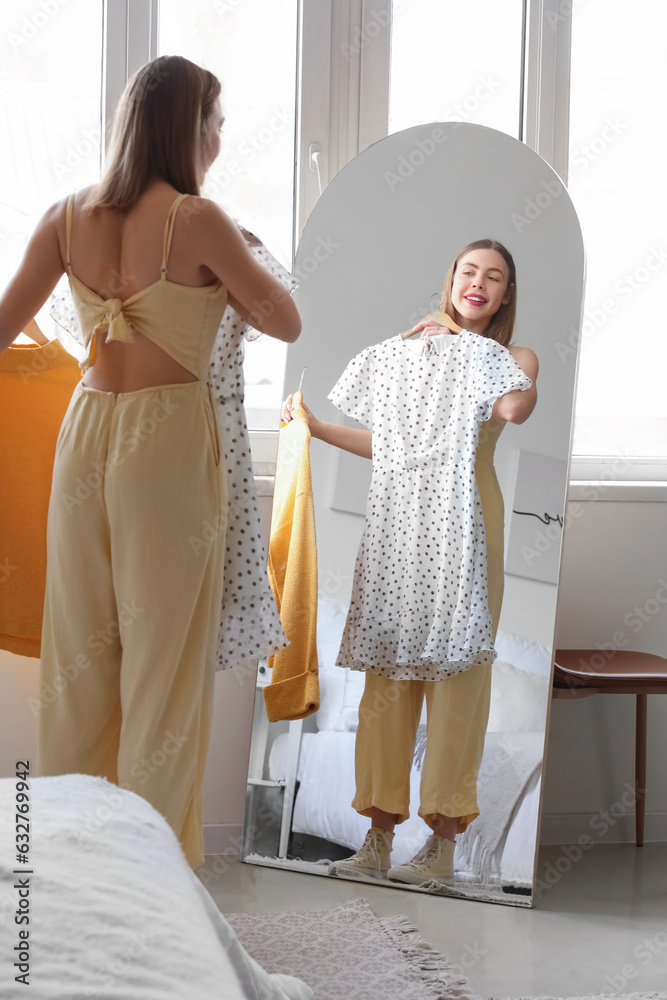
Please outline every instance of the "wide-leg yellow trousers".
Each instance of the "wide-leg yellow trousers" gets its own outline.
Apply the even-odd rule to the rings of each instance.
[[[427,709],[427,737],[421,777],[419,814],[431,825],[438,815],[459,817],[458,832],[462,832],[479,814],[477,802],[477,778],[482,757],[490,704],[491,664],[482,664],[440,681],[395,680],[366,671],[364,692],[360,704],[355,750],[356,793],[351,806],[367,817],[374,807],[397,815],[399,824],[409,818],[410,778],[418,726],[425,696]],[[504,586],[504,509],[502,496],[493,465],[493,450],[504,424],[492,418],[481,426],[475,473],[483,510],[487,555],[488,601],[495,639],[502,605]]]
[[[57,444],[47,529],[47,576],[42,638],[40,701],[40,773],[45,776],[79,772],[102,776],[148,799],[173,827],[192,868],[204,862],[201,792],[209,740],[215,671],[214,660],[222,595],[227,506],[226,483],[222,470],[220,433],[209,385],[200,381],[153,387],[119,395],[78,385],[63,422]]]

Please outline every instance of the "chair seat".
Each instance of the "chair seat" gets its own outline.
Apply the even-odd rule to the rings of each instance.
[[[667,694],[667,659],[657,655],[637,651],[598,649],[557,649],[555,655],[554,678],[551,697],[563,699],[579,699],[598,694],[634,694],[636,699],[635,776],[636,804],[635,820],[636,828],[636,844],[641,847],[644,842],[644,832],[646,785],[646,746],[647,694]]]
[[[618,690],[644,684],[649,684],[656,687],[667,686],[667,659],[651,653],[621,650],[579,649],[557,649],[555,657],[554,683],[582,687],[591,687],[612,686]]]

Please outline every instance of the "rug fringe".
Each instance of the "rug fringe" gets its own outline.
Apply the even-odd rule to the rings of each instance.
[[[543,996],[537,997],[507,997],[502,1000],[609,1000],[610,996],[614,1000],[667,1000],[667,992],[661,991],[657,992],[647,992],[624,994],[588,994],[584,996],[572,997],[562,997],[560,998]],[[501,1000],[501,998],[493,997],[489,997],[488,1000]]]
[[[380,919],[380,923],[395,947],[414,965],[423,984],[434,1000],[478,1000],[467,981],[455,973],[448,959],[420,936],[415,926],[403,914]]]

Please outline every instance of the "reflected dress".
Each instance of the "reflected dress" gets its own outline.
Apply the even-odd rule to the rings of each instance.
[[[505,423],[490,413],[496,397],[514,389],[527,389],[531,383],[506,349],[488,339],[464,331],[455,338],[448,334],[417,341],[390,340],[367,350],[352,361],[330,396],[344,411],[372,427],[374,473],[369,496],[367,520],[356,563],[352,600],[337,664],[367,671],[365,689],[360,706],[355,755],[356,793],[352,805],[360,813],[370,817],[374,808],[395,815],[399,824],[409,817],[410,772],[424,696],[427,704],[427,739],[422,771],[419,814],[430,824],[440,816],[459,817],[459,834],[479,815],[476,790],[489,708],[493,645],[503,597],[503,500],[493,465],[494,448]],[[451,569],[458,557],[460,578]]]
[[[351,360],[329,397],[341,409],[373,430],[373,468],[364,529],[356,561],[352,597],[337,665],[397,679],[440,680],[494,659],[492,618],[488,604],[486,537],[481,498],[475,476],[475,458],[481,423],[490,419],[494,400],[511,390],[526,389],[532,384],[505,347],[486,337],[464,330],[460,335],[441,334],[430,338],[403,341],[399,335],[368,348]],[[493,550],[502,552],[502,516],[494,518]],[[493,473],[497,504],[503,502]]]

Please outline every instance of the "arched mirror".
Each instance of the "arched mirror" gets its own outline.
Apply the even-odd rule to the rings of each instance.
[[[531,906],[540,812],[542,767],[548,718],[562,528],[567,488],[576,364],[571,346],[580,325],[584,276],[584,254],[580,227],[566,189],[548,164],[522,143],[501,132],[470,124],[436,123],[407,129],[377,142],[348,164],[324,191],[304,228],[296,260],[300,286],[294,294],[303,320],[303,336],[288,351],[285,396],[297,389],[304,367],[303,400],[320,419],[355,426],[326,398],[350,360],[364,349],[401,333],[439,306],[445,274],[458,252],[472,241],[489,237],[507,246],[517,266],[517,310],[513,343],[533,349],[540,361],[537,407],[525,424],[507,424],[496,446],[495,465],[505,505],[504,595],[492,669],[491,705],[477,787],[480,815],[457,840],[452,879],[420,886],[376,878],[376,884]],[[350,806],[355,791],[354,750],[364,673],[335,666],[363,524],[371,462],[315,440],[310,443],[319,572],[318,645],[321,704],[317,713],[302,721],[267,723],[260,687],[271,679],[260,670],[251,756],[243,852],[244,861],[337,877],[335,863],[360,848],[370,823]],[[431,831],[417,814],[424,729],[420,727],[412,771],[410,817],[396,827],[391,863],[398,866],[418,852]]]

